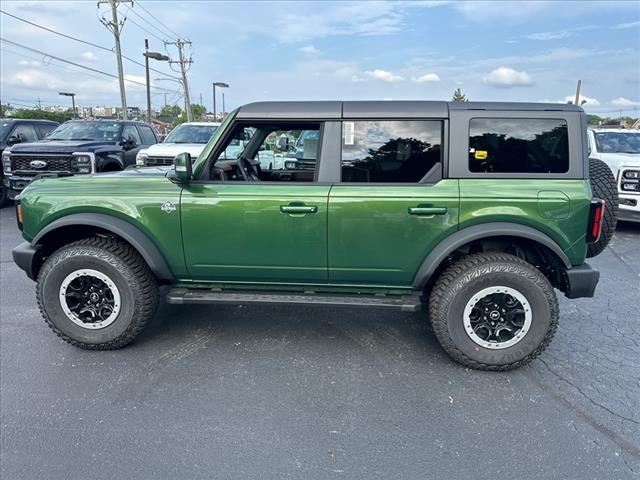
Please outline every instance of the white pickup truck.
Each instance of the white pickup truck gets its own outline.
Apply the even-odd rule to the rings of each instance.
[[[136,156],[136,166],[158,166],[173,165],[173,161],[176,155],[186,152],[190,154],[194,162],[213,134],[220,125],[220,123],[206,122],[190,122],[178,125],[171,131],[162,143],[155,144],[145,149],[140,150]]]
[[[610,167],[617,181],[619,198],[618,220],[640,222],[640,130],[634,129],[610,128],[589,128],[588,135],[590,157],[602,160]]]

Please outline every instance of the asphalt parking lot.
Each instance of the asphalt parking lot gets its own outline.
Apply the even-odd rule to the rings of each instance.
[[[570,301],[561,296],[561,325],[551,348],[531,365],[506,374],[470,371],[450,361],[426,328],[423,314],[299,307],[218,307],[162,305],[159,315],[136,342],[121,351],[87,352],[62,343],[45,325],[36,306],[33,283],[11,262],[11,250],[20,240],[12,207],[0,211],[1,311],[0,334],[1,479],[61,478],[72,479],[115,478],[298,478],[302,479],[339,478],[427,478],[626,479],[640,476],[640,225],[622,224],[608,250],[590,262],[602,272],[596,298]]]

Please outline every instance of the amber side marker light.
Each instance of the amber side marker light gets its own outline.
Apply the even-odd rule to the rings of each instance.
[[[23,214],[22,207],[20,203],[16,203],[16,217],[19,229],[22,230],[23,222]]]

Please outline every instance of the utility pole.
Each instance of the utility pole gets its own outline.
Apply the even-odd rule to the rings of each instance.
[[[580,96],[581,84],[581,80],[578,80],[576,90],[575,100],[574,104],[578,106],[580,106]]]
[[[98,0],[98,7],[101,4],[110,4],[112,12],[112,20],[108,21],[104,17],[100,20],[108,29],[112,31],[115,41],[116,58],[117,62],[121,102],[122,116],[123,120],[128,120],[124,78],[120,40],[120,31],[125,22],[119,23],[118,19],[117,10],[118,5],[122,3],[129,3],[133,6],[133,0]]]
[[[191,42],[179,38],[176,42],[167,42],[167,44],[176,45],[179,53],[179,61],[170,61],[171,64],[178,63],[180,66],[184,91],[185,109],[187,115],[187,119],[189,122],[193,121],[193,117],[190,98],[189,90],[186,73],[187,71],[186,65],[190,65],[193,61],[190,57],[187,61],[185,58],[183,49],[185,44],[191,45]]]
[[[225,107],[225,94],[223,91],[222,96],[222,117],[224,118],[226,110]]]

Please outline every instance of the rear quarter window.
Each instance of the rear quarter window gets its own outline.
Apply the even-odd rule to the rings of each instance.
[[[469,171],[475,173],[566,173],[569,169],[569,151],[568,128],[566,120],[560,119],[492,118],[471,118],[469,125]]]

